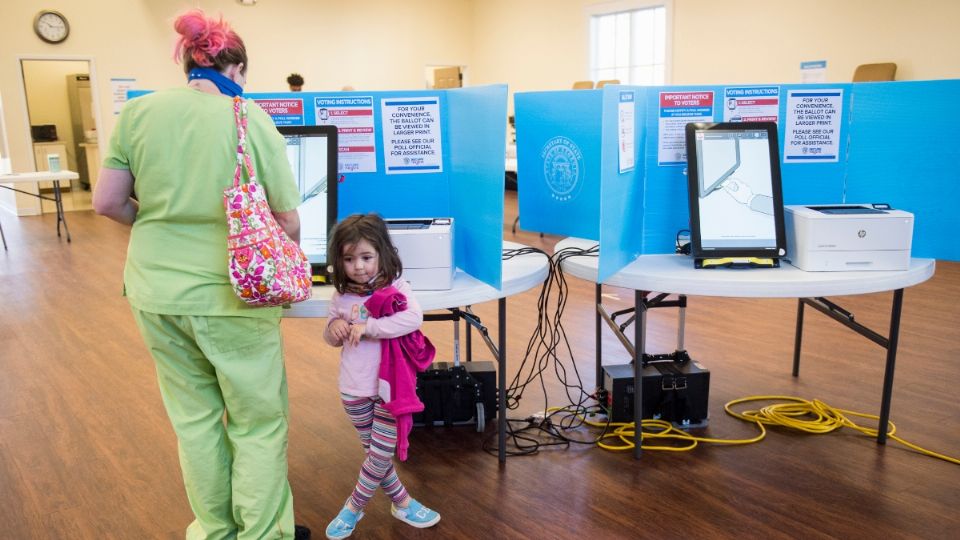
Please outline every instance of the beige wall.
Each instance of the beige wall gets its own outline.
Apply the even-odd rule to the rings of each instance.
[[[801,2],[782,0],[672,0],[672,25],[671,84],[778,83],[800,82],[800,62],[826,59],[828,81],[849,81],[857,64],[890,61],[898,63],[898,80],[960,78],[960,0],[805,0]],[[589,78],[587,7],[615,3],[592,0],[475,0],[472,5],[474,37],[471,70],[474,84],[508,83],[511,92],[568,89],[574,81]]]
[[[287,91],[285,77],[294,70],[304,75],[306,91],[337,90],[348,84],[358,89],[386,90],[424,88],[425,65],[468,65],[472,36],[469,0],[355,0],[340,2],[309,0],[262,0],[250,8],[231,0],[0,0],[0,86],[14,172],[34,170],[18,57],[92,59],[91,77],[100,111],[100,142],[105,145],[114,125],[110,91],[110,78],[135,77],[138,88],[158,89],[183,84],[183,70],[171,60],[175,36],[171,23],[177,13],[197,5],[211,14],[222,13],[244,39],[250,56],[247,90],[252,92]],[[56,9],[68,17],[71,28],[70,37],[60,45],[45,44],[32,31],[32,21],[39,9]],[[10,207],[31,204],[29,198],[0,189],[0,206]]]
[[[17,57],[22,55],[91,58],[101,117],[101,144],[114,125],[109,84],[111,77],[135,77],[139,88],[163,88],[183,83],[182,71],[170,61],[174,37],[171,25],[174,14],[193,5],[225,16],[246,40],[250,56],[249,91],[283,91],[287,73],[298,70],[306,78],[305,91],[338,90],[344,85],[375,90],[423,88],[425,65],[463,65],[467,84],[508,83],[511,92],[566,89],[576,80],[588,78],[587,7],[599,3],[595,0],[355,0],[340,2],[309,0],[261,0],[252,8],[227,0],[0,0],[0,94],[3,100],[14,171],[30,170],[32,163]],[[800,82],[800,61],[827,60],[829,81],[849,81],[856,64],[878,61],[896,61],[899,79],[960,78],[960,0],[945,0],[672,0],[672,84]],[[32,33],[32,19],[40,8],[55,8],[69,17],[71,37],[61,45],[44,44]],[[11,195],[0,191],[0,206]]]
[[[810,60],[827,60],[827,81],[849,82],[858,64],[891,61],[898,64],[897,80],[914,80],[960,78],[960,2],[953,0],[807,0],[801,2],[780,0],[675,0],[673,74],[673,84],[800,82],[799,63]]]

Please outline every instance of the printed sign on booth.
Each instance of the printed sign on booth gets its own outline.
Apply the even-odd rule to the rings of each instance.
[[[273,120],[276,126],[300,126],[304,125],[304,112],[303,99],[253,99]]]
[[[725,122],[778,122],[778,118],[780,95],[780,86],[766,86],[764,87],[730,87],[724,89],[724,113],[723,118]]]
[[[658,165],[686,165],[686,158],[685,127],[687,123],[696,122],[713,122],[714,91],[684,91],[682,92],[661,92],[659,96],[660,100],[659,129]]]
[[[634,142],[635,136],[634,122],[635,116],[635,92],[629,91],[624,91],[619,93],[618,112],[618,150],[619,172],[623,173],[633,169],[635,166],[635,146]]]
[[[386,174],[431,173],[442,172],[442,152],[439,101],[438,97],[424,97],[422,98],[392,98],[382,101],[382,129],[385,149],[384,153]]]
[[[839,158],[839,140],[843,93],[843,89],[820,89],[816,90],[788,91],[787,120],[785,132],[784,162],[837,162]]]
[[[315,97],[315,125],[333,125],[337,127],[338,137],[338,172],[368,173],[377,171],[376,152],[376,139],[374,127],[373,96],[329,96],[331,97]]]

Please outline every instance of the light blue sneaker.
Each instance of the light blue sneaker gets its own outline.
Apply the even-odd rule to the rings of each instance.
[[[350,536],[354,530],[358,521],[364,516],[362,509],[356,513],[353,512],[345,505],[335,518],[326,528],[326,538],[333,540],[343,539]]]
[[[440,521],[440,516],[437,512],[426,507],[411,497],[407,508],[400,508],[391,503],[391,514],[396,518],[408,524],[417,528],[425,528],[433,526]]]

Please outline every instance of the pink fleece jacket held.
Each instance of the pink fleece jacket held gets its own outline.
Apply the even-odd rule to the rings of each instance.
[[[412,429],[412,414],[423,410],[424,406],[416,394],[416,372],[426,370],[431,364],[435,355],[435,348],[419,329],[403,336],[381,339],[381,358],[379,370],[380,388],[379,395],[384,402],[384,406],[397,420],[397,456],[402,461],[406,461],[409,444],[409,434]],[[392,285],[375,291],[365,304],[370,317],[379,319],[407,310],[407,298]]]

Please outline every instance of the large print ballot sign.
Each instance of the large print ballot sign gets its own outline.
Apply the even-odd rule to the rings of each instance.
[[[382,126],[386,174],[434,173],[442,171],[442,152],[439,101],[439,97],[425,97],[423,98],[390,98],[381,101]]]
[[[300,126],[304,125],[304,108],[302,99],[253,99],[273,120],[276,126]]]
[[[784,162],[837,162],[839,154],[840,123],[842,112],[843,89],[820,89],[818,90],[789,91],[787,102],[787,119],[785,131]]]
[[[660,111],[659,116],[659,128],[658,165],[686,165],[685,127],[687,123],[696,122],[713,122],[714,91],[685,91],[683,92],[661,92],[659,96]]]
[[[314,99],[316,125],[332,125],[337,127],[338,139],[338,172],[368,173],[377,171],[376,152],[376,139],[374,127],[373,96],[322,96]]]

